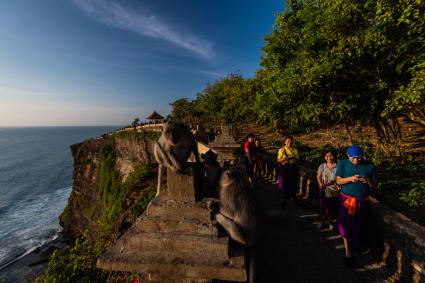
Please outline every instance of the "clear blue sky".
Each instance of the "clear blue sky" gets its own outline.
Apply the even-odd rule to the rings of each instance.
[[[73,125],[122,125],[130,123],[136,117],[144,118],[154,109],[166,116],[170,110],[169,103],[178,98],[186,97],[192,99],[209,83],[232,72],[238,72],[247,77],[251,77],[259,67],[259,61],[263,44],[262,37],[272,30],[275,14],[284,8],[284,2],[276,0],[157,0],[153,1],[141,0],[0,0],[0,126]]]

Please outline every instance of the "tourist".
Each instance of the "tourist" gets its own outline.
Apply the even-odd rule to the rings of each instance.
[[[348,160],[343,160],[339,162],[337,166],[336,179],[337,184],[341,186],[341,192],[339,210],[338,225],[339,231],[344,240],[345,253],[344,262],[350,266],[352,263],[352,251],[358,252],[365,247],[368,234],[369,223],[371,215],[369,197],[370,193],[370,189],[374,187],[374,183],[376,179],[375,167],[370,163],[364,160],[364,154],[360,146],[354,145],[347,149]]]
[[[255,141],[255,145],[253,150],[254,150],[253,154],[254,162],[254,175],[258,177],[261,177],[265,172],[265,162],[263,156],[265,154],[265,150],[263,146],[261,146],[260,138],[259,140],[258,137]]]
[[[336,167],[337,165],[336,160],[337,160],[335,152],[329,149],[328,149],[323,152],[323,157],[325,162],[320,165],[317,172],[317,180],[319,187],[319,195],[320,213],[321,221],[318,226],[318,228],[323,228],[328,227],[333,230],[333,221],[336,220],[338,210],[339,190],[338,186],[336,184]]]
[[[281,203],[282,205],[285,200],[289,200],[292,205],[295,198],[296,190],[299,178],[299,169],[297,165],[297,161],[299,160],[299,155],[297,150],[293,146],[294,138],[291,136],[287,136],[284,140],[284,146],[278,152],[277,161],[280,165],[278,179],[278,187],[282,194]]]
[[[247,140],[244,144],[244,162],[246,170],[247,175],[250,183],[253,184],[253,179],[252,181],[253,173],[253,162],[254,146],[255,148],[254,141],[254,136],[250,133],[247,138]]]

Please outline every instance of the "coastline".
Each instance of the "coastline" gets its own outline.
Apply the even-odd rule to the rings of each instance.
[[[33,251],[11,263],[0,270],[0,282],[5,283],[10,283],[21,282],[25,280],[30,280],[32,283],[36,277],[44,272],[48,265],[49,260],[54,250],[62,250],[69,246],[68,241],[64,237],[62,233],[59,233],[59,236],[55,239],[37,248]]]

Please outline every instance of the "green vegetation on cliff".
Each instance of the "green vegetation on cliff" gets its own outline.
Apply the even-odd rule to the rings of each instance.
[[[154,196],[152,186],[143,187],[147,177],[151,176],[155,168],[155,164],[140,164],[136,165],[124,181],[120,180],[119,174],[116,169],[116,151],[111,145],[106,145],[100,150],[99,167],[99,184],[98,192],[102,207],[103,214],[99,223],[99,238],[107,238],[114,231],[118,229],[120,217],[127,217],[126,221],[131,222],[145,209],[147,205]],[[133,203],[129,202],[130,195],[136,190],[139,195]]]
[[[99,199],[102,205],[101,211],[103,212],[103,216],[100,221],[99,225],[100,229],[101,237],[110,234],[115,225],[117,219],[125,208],[126,189],[121,184],[118,173],[115,168],[116,156],[115,150],[111,145],[106,145],[100,150],[99,167],[99,182],[98,189]]]
[[[85,232],[81,235],[65,251],[55,251],[50,259],[48,267],[44,274],[37,278],[37,282],[103,282],[111,275],[107,272],[96,269],[96,260],[116,238],[126,230],[146,208],[150,201],[154,198],[156,191],[154,184],[156,183],[155,164],[150,163],[151,159],[147,151],[147,163],[133,161],[133,168],[125,178],[119,174],[117,158],[120,154],[117,148],[117,137],[126,147],[125,154],[132,154],[132,146],[140,146],[143,150],[150,140],[155,139],[156,135],[144,132],[138,133],[132,132],[132,134],[111,135],[104,139],[88,141],[81,145],[81,155],[75,156],[77,162],[75,170],[83,174],[74,174],[74,178],[81,178],[79,183],[84,193],[78,193],[74,195],[73,205],[69,204],[61,216],[61,220],[69,225],[75,220],[75,209],[79,209],[78,214],[91,221],[86,228]],[[90,184],[89,180],[96,180]],[[89,170],[93,175],[87,174]],[[124,274],[121,279],[126,278]]]
[[[37,283],[58,283],[85,282],[87,283],[104,282],[108,275],[103,271],[96,269],[96,263],[97,259],[105,250],[104,245],[100,244],[93,245],[83,238],[78,238],[70,248],[62,252],[57,250],[54,251],[50,259],[47,270],[40,276],[36,280]]]

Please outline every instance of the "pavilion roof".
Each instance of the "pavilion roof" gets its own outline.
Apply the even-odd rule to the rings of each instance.
[[[157,120],[164,119],[164,117],[159,114],[155,111],[152,113],[147,117],[146,118],[146,119],[151,120]]]

